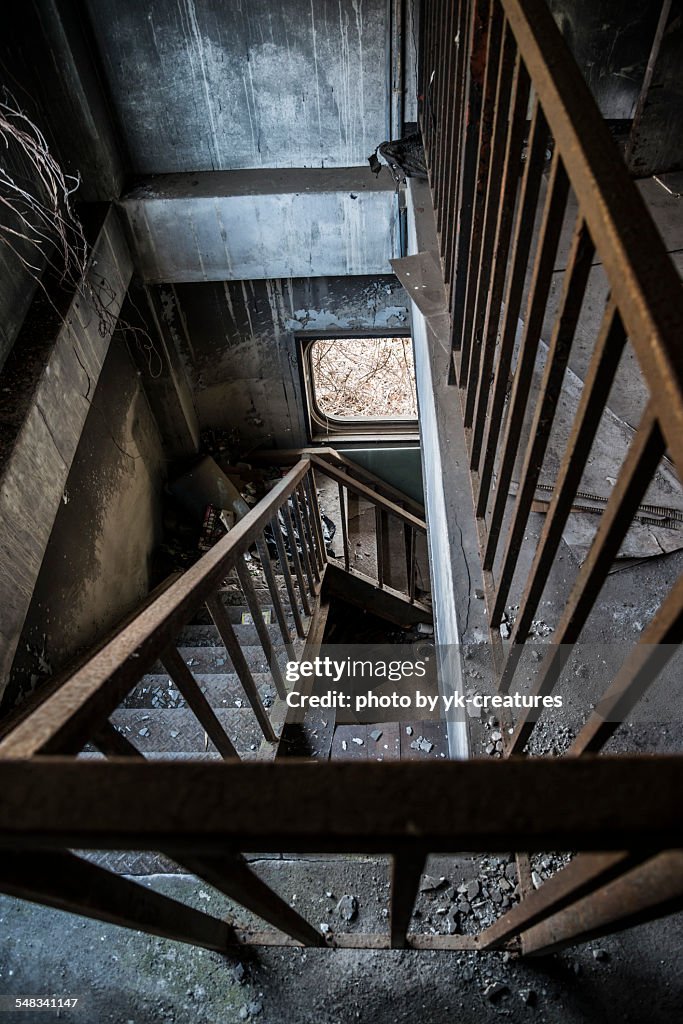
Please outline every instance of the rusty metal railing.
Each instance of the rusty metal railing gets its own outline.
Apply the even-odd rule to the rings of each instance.
[[[532,691],[538,696],[549,694],[562,674],[562,649],[578,640],[661,458],[668,452],[681,477],[683,469],[683,303],[679,277],[582,76],[544,0],[426,0],[422,24],[423,131],[452,320],[453,382],[459,390],[468,444],[491,638],[498,660],[498,688],[508,690],[554,562],[626,344],[630,340],[650,396],[601,518],[590,552],[579,571]],[[513,591],[514,578],[558,406],[593,261],[602,263],[609,292],[528,578]],[[638,654],[617,675],[602,698],[601,715],[592,714],[571,747],[573,755],[600,749],[626,715],[664,664],[662,644],[673,650],[683,627],[683,579],[678,579],[640,637]],[[578,207],[561,295],[548,340],[544,371],[536,394],[532,384],[564,220],[572,196]],[[530,714],[520,716],[507,753],[522,753],[534,727]],[[506,651],[498,631],[510,600],[519,605]],[[512,512],[507,512],[515,467],[522,458]],[[529,417],[528,441],[523,442],[524,417]]]

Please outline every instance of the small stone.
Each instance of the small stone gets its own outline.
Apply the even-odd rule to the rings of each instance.
[[[406,733],[408,736],[412,736],[413,734],[413,729],[411,726],[407,726],[406,729]]]
[[[604,962],[609,960],[609,954],[605,949],[601,948],[597,948],[592,951],[593,959],[600,962]]]
[[[247,1006],[249,1016],[254,1017],[259,1016],[262,1012],[263,1008],[263,1004],[259,1001],[251,1001]]]
[[[500,623],[499,629],[500,635],[502,639],[509,639],[510,635],[511,635],[509,625],[506,621]]]
[[[539,889],[542,885],[543,881],[541,877],[538,872],[532,870],[532,883],[535,889]]]
[[[337,912],[342,919],[347,922],[352,922],[358,916],[358,901],[356,897],[351,895],[343,895],[337,906]]]
[[[499,1000],[509,993],[509,987],[503,982],[496,981],[489,984],[484,990],[484,995],[489,1001],[494,1002]]]
[[[179,730],[170,730],[170,735],[173,739],[177,738],[179,734]]]
[[[537,993],[532,989],[527,988],[519,990],[518,995],[525,1005],[531,1007],[536,1005],[537,999]]]
[[[139,731],[139,736],[144,737],[149,737],[150,733],[150,732],[149,728],[145,727],[140,730]]]
[[[364,745],[364,742],[362,738],[356,737],[352,737],[352,742],[357,745],[360,746]]]
[[[343,751],[347,751],[348,749],[348,744],[346,740],[342,740],[342,749]]]
[[[490,735],[491,740],[495,743],[502,740],[502,734],[498,729],[492,731]]]
[[[318,925],[320,929],[323,934],[327,934],[331,932],[331,927],[327,922],[322,922]]]
[[[245,984],[246,980],[246,970],[243,963],[239,962],[233,970],[233,977],[236,982],[241,985]]]
[[[434,892],[442,889],[448,886],[448,881],[445,876],[437,877],[428,875],[424,875],[421,882],[419,892]]]
[[[485,749],[485,753],[489,755],[492,755],[495,751],[495,744],[490,742],[486,745]]]
[[[376,729],[371,731],[369,735],[371,739],[378,743],[383,734],[381,730]]]
[[[480,891],[480,882],[476,879],[472,879],[467,883],[465,892],[469,901],[473,901],[479,895]]]

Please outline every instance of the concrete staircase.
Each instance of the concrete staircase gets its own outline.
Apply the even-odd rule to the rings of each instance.
[[[111,718],[112,724],[148,758],[178,759],[193,758],[220,759],[220,755],[162,664],[157,661],[143,677]],[[214,713],[232,741],[242,759],[273,760],[277,745],[265,740],[228,653],[223,646],[217,628],[200,617],[181,630],[178,639],[178,652],[194,676]],[[245,659],[251,671],[261,699],[276,732],[280,732],[287,707],[278,696],[255,628],[245,605],[232,603],[238,595],[232,589],[220,593]],[[268,590],[257,588],[256,592],[265,617],[270,619],[268,630],[278,663],[283,670],[287,656],[269,599]],[[305,641],[292,641],[299,657]],[[294,635],[293,623],[289,620],[290,630]]]

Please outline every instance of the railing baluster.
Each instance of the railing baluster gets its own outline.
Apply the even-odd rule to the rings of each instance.
[[[315,547],[317,551],[318,564],[321,570],[326,563],[327,557],[322,526],[321,513],[314,476],[311,470],[304,478],[303,482],[306,492],[308,500],[313,528]]]
[[[425,861],[425,855],[421,853],[397,853],[392,856],[389,919],[391,948],[406,948],[408,944],[407,935]]]
[[[17,898],[31,900],[40,904],[86,917],[224,953],[237,939],[231,925],[85,860],[69,852],[47,852],[22,851],[18,852],[0,852],[0,891]]]
[[[227,735],[194,676],[175,647],[170,647],[161,656],[162,663],[190,708],[223,758],[239,758],[237,751]]]
[[[555,152],[549,178],[547,198],[529,295],[522,340],[514,376],[498,474],[496,499],[488,528],[488,537],[483,558],[484,571],[490,571],[493,566],[525,414],[554,266],[568,193],[568,180],[557,154]],[[487,452],[486,461],[492,460],[488,471],[490,481],[496,451]],[[484,512],[478,507],[477,513],[483,520]],[[483,475],[480,500],[484,492]]]
[[[501,190],[501,179],[504,169],[506,152],[510,144],[509,139],[512,129],[518,127],[519,117],[518,112],[523,105],[525,116],[529,89],[528,76],[519,59],[515,60],[515,43],[509,27],[506,23],[503,30],[503,41],[498,69],[490,135],[488,169],[484,190],[480,250],[473,280],[473,294],[467,374],[462,371],[460,385],[465,388],[464,425],[468,429],[472,424],[485,328],[487,302],[490,298],[492,269],[499,208],[510,200]],[[516,116],[514,125],[509,126],[508,114],[512,102]],[[515,185],[519,168],[515,168]]]
[[[602,324],[582,389],[578,407],[554,487],[554,492],[543,527],[511,637],[511,645],[523,643],[527,636],[558,548],[591,450],[626,341],[624,329],[613,303],[609,302],[603,318]]]
[[[547,355],[545,368],[533,417],[511,524],[508,530],[507,543],[497,587],[494,607],[491,613],[491,623],[496,626],[503,618],[507,598],[522,544],[527,522],[543,463],[548,443],[590,272],[594,248],[584,221],[577,224],[565,278],[563,296],[554,325]]]
[[[346,572],[350,570],[350,559],[348,535],[347,514],[347,508],[344,493],[344,487],[340,481],[338,487],[340,511],[340,516],[343,544],[344,559]]]
[[[254,679],[240,646],[225,608],[217,594],[207,599],[206,604],[235,670],[239,678],[244,691],[258,721],[264,736],[269,742],[275,742],[277,738],[262,702]]]
[[[183,856],[177,859],[179,864],[198,876],[237,903],[291,937],[307,946],[321,947],[326,945],[323,936],[280,896],[253,872],[240,853],[221,856]]]
[[[503,16],[500,4],[494,0],[491,4],[480,120],[476,162],[473,185],[472,218],[469,240],[469,251],[464,298],[464,317],[462,327],[461,354],[458,383],[463,389],[468,377],[473,338],[477,281],[482,249],[486,193],[491,155],[491,142],[496,94],[499,72],[509,60],[510,50],[500,46],[503,28]]]
[[[551,693],[562,670],[566,646],[575,643],[594,604],[641,501],[665,451],[665,444],[653,405],[650,403],[644,413],[633,441],[627,454],[587,557],[580,569],[554,637],[554,641],[540,666],[531,690],[531,695],[542,696]],[[533,730],[530,710],[526,709],[520,716],[515,727],[508,754],[520,754]]]
[[[382,512],[379,506],[375,505],[375,532],[378,582],[379,587],[383,589],[384,583],[384,532],[382,518]]]
[[[305,632],[301,618],[293,580],[278,517],[272,519],[270,524],[276,544],[279,560],[287,592],[297,634],[301,638],[305,638]]]
[[[106,757],[123,756],[145,760],[144,756],[133,743],[108,720],[100,728],[91,741]]]
[[[286,503],[281,510],[285,522],[286,532],[299,590],[302,605],[304,612],[307,616],[311,616],[311,607],[304,579],[297,543],[297,541],[288,504]],[[302,549],[304,546],[302,539]]]
[[[256,592],[253,580],[247,564],[243,558],[238,557],[236,564],[236,571],[262,647],[273,678],[278,695],[282,700],[286,699],[287,691],[278,661]]]
[[[415,602],[416,590],[416,577],[417,571],[416,558],[417,536],[414,528],[410,528],[409,561],[409,577],[408,581],[409,597],[411,603]]]
[[[512,938],[518,936],[521,932],[550,917],[557,912],[627,871],[645,858],[647,854],[632,854],[625,852],[610,853],[580,854],[565,867],[545,882],[540,889],[533,891],[492,925],[485,929],[480,936],[480,949],[498,949]]]
[[[655,681],[664,666],[678,649],[683,623],[683,574],[677,580],[653,619],[641,635],[638,644],[617,674],[571,746],[569,754],[573,756],[599,752],[628,714]]]
[[[487,402],[479,402],[475,416],[476,424],[472,448],[472,459],[479,453],[478,434],[481,423],[486,425],[486,439],[483,445],[484,461],[477,497],[477,515],[483,517],[487,508],[494,454],[497,449],[516,337],[521,304],[546,151],[548,132],[546,120],[537,100],[532,117],[528,149],[512,245],[511,267],[504,302],[504,318],[496,366],[491,405],[487,415]]]
[[[309,592],[312,596],[317,592],[316,584],[314,571],[311,562],[309,546],[309,540],[305,528],[300,504],[298,491],[294,490],[291,496],[291,500],[297,532],[300,538],[301,552],[301,557],[308,582]]]
[[[508,271],[511,230],[517,195],[530,86],[529,77],[517,54],[511,103],[511,123],[508,133],[501,184],[490,178],[489,187],[494,189],[493,208],[497,197],[498,203],[492,254],[493,268],[490,272],[490,279],[480,282],[484,290],[483,299],[484,315],[481,322],[481,354],[478,381],[471,372],[468,387],[468,402],[465,412],[466,425],[473,425],[471,441],[471,465],[474,469],[478,464],[496,348],[504,288]]]
[[[286,618],[283,606],[269,554],[267,544],[262,536],[255,541],[257,550],[263,568],[269,592],[282,638],[289,660],[295,660],[295,652],[291,640],[291,633]]]
[[[300,485],[295,492],[304,532],[305,546],[308,553],[311,570],[316,583],[318,586],[314,588],[319,590],[320,578],[320,574],[316,543],[314,537],[314,530],[311,522],[310,513],[305,491]]]
[[[683,909],[683,850],[673,850],[660,853],[604,885],[594,899],[590,894],[522,934],[522,952],[526,955],[548,955],[569,946],[644,923]]]

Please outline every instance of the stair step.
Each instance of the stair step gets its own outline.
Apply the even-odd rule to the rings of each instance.
[[[135,709],[119,708],[111,715],[111,721],[144,755],[158,757],[163,751],[168,756],[181,752],[195,755],[205,751],[215,752],[211,741],[205,742],[205,731],[195,715],[188,708],[159,709]],[[242,708],[215,709],[215,714],[240,756],[253,759],[257,757],[263,736],[251,708],[247,706]]]
[[[198,646],[184,645],[178,648],[180,655],[194,674],[229,674],[235,671],[228,653],[221,644],[207,645]],[[269,665],[261,646],[254,644],[241,646],[241,650],[248,665],[254,672],[269,673]],[[287,654],[281,643],[272,645],[276,659],[281,668],[286,664]],[[160,660],[150,667],[148,674],[155,676],[165,676],[168,681],[168,673]]]
[[[219,633],[215,626],[208,622],[199,623],[194,621],[179,632],[175,642],[179,645],[188,647],[197,646],[220,646],[221,642]],[[242,625],[238,622],[233,624],[235,634],[241,645],[252,646],[259,644],[257,631],[253,625]],[[268,630],[272,643],[282,644],[282,637],[278,625],[269,625]],[[290,623],[292,642],[296,644],[297,640],[292,623]],[[305,628],[307,620],[303,618]]]
[[[150,674],[143,677],[126,699],[122,706],[127,709],[153,709],[161,711],[187,706],[174,682],[169,687],[169,676],[165,674]],[[216,709],[231,707],[241,708],[249,706],[238,676],[234,672],[218,671],[205,673],[196,671],[193,666],[195,678],[211,706]],[[272,706],[277,696],[276,691],[271,675],[266,672],[254,673],[254,679],[265,707]]]

